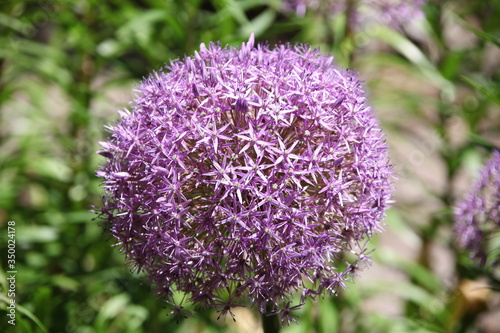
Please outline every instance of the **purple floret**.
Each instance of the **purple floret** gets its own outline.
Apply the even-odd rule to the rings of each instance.
[[[488,247],[489,239],[499,233],[500,223],[500,151],[494,151],[490,159],[480,172],[478,180],[472,189],[463,200],[459,202],[455,210],[455,230],[460,246],[466,250],[470,251],[471,257],[482,265],[485,264],[488,258]],[[493,258],[491,265],[498,265],[498,258]]]
[[[254,46],[253,37],[239,49],[212,44],[207,48],[202,44],[199,52],[182,60],[175,60],[163,70],[153,73],[139,85],[131,111],[120,112],[121,119],[109,128],[112,137],[101,143],[107,161],[97,174],[102,177],[105,193],[102,211],[106,226],[128,258],[140,270],[144,270],[175,314],[183,311],[182,305],[174,302],[173,291],[183,291],[191,303],[216,309],[225,315],[234,307],[252,303],[263,313],[281,314],[283,322],[294,321],[289,309],[296,309],[308,298],[337,292],[368,260],[366,240],[379,229],[390,199],[392,170],[383,134],[365,98],[361,83],[354,72],[337,69],[332,60],[306,45],[279,45],[272,49],[263,45]],[[293,304],[291,296],[297,291],[303,296],[299,304]]]

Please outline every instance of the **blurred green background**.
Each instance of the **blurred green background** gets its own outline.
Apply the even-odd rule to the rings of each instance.
[[[355,68],[365,82],[369,98],[385,131],[397,174],[394,208],[388,211],[386,231],[371,241],[374,263],[341,295],[307,303],[299,312],[299,325],[284,328],[284,332],[500,332],[499,268],[477,268],[457,247],[452,234],[452,207],[472,185],[476,174],[493,148],[500,147],[500,1],[467,0],[426,2],[425,17],[398,31],[377,25],[351,30],[342,12],[334,18],[324,13],[307,12],[304,16],[282,13],[281,0],[201,0],[23,1],[0,1],[0,263],[0,332],[103,332],[260,332],[260,323],[254,309],[235,309],[237,321],[217,319],[217,313],[199,311],[193,317],[177,322],[166,316],[168,312],[142,276],[131,273],[123,258],[89,210],[100,203],[101,188],[94,172],[104,160],[94,153],[106,136],[103,126],[117,119],[117,110],[125,108],[133,97],[134,84],[172,59],[192,54],[201,42],[218,41],[238,47],[254,31],[257,40],[271,43],[301,41],[333,53],[339,66]],[[8,221],[15,221],[16,259],[16,326],[8,325],[7,266]]]

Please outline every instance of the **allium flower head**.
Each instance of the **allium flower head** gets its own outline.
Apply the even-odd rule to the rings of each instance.
[[[354,72],[336,69],[332,57],[326,57],[306,45],[254,46],[253,36],[240,49],[202,44],[199,52],[182,60],[175,60],[164,70],[154,72],[138,86],[132,110],[120,112],[121,119],[109,128],[111,139],[101,143],[107,162],[97,174],[104,179],[105,196],[101,214],[107,219],[106,226],[138,269],[145,271],[166,301],[176,307],[173,312],[182,310],[182,304],[175,304],[172,293],[176,290],[186,293],[190,302],[214,308],[226,315],[232,307],[245,305],[247,297],[262,312],[281,314],[284,321],[293,320],[290,309],[297,309],[305,299],[321,294],[334,293],[355,273],[360,263],[368,261],[364,241],[380,228],[389,201],[391,168],[383,135],[365,99],[361,84]],[[303,300],[297,305],[292,302],[291,295],[298,290]],[[350,263],[345,263],[346,253],[355,257]]]
[[[319,13],[323,13],[332,16],[350,11],[351,19],[354,25],[358,26],[362,23],[369,22],[374,22],[388,25],[395,28],[399,28],[409,21],[419,17],[423,17],[422,7],[425,0],[343,0],[283,0],[283,8],[285,12],[294,12],[301,17],[308,11]]]
[[[499,236],[500,226],[500,151],[494,151],[490,159],[480,172],[479,177],[475,185],[471,191],[457,206],[455,210],[455,229],[460,245],[465,249],[470,251],[472,258],[477,260],[484,266],[488,257],[488,249],[490,238],[495,236]],[[498,264],[500,258],[494,258],[492,265]]]

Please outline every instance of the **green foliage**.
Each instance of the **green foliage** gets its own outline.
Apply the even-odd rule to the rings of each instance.
[[[90,208],[100,203],[101,190],[94,172],[102,161],[95,153],[105,133],[104,125],[116,119],[116,110],[127,107],[134,82],[173,59],[191,54],[202,42],[217,41],[236,45],[255,32],[258,41],[297,41],[310,43],[334,54],[339,64],[357,68],[371,90],[370,100],[379,112],[401,176],[398,183],[410,185],[419,198],[397,191],[395,207],[388,213],[387,228],[396,240],[375,239],[374,265],[404,277],[395,282],[371,276],[371,269],[364,271],[360,279],[337,297],[308,303],[299,312],[300,325],[284,328],[283,332],[471,332],[478,328],[477,315],[486,314],[488,309],[472,313],[460,312],[457,281],[484,277],[498,288],[498,272],[479,269],[457,248],[451,236],[453,203],[465,193],[454,190],[456,183],[470,179],[492,149],[498,149],[500,90],[498,54],[500,25],[500,5],[493,1],[429,1],[425,7],[426,18],[418,31],[397,31],[381,27],[371,30],[351,31],[344,14],[333,18],[308,12],[302,17],[281,13],[281,1],[241,0],[204,0],[82,1],[71,0],[27,1],[3,1],[0,5],[0,128],[0,287],[0,331],[10,332],[238,332],[237,328],[228,321],[215,320],[216,314],[197,309],[194,316],[177,322],[168,317],[162,301],[156,297],[143,276],[131,273],[122,255],[103,232]],[[6,262],[8,221],[16,221],[16,327],[6,321],[9,283]],[[454,285],[437,274],[428,248],[444,247],[453,259]],[[395,296],[397,311],[393,315],[367,308],[365,303],[388,295]],[[439,166],[442,186],[437,190],[425,175],[436,171],[424,163],[431,160]],[[399,255],[389,245],[398,240],[411,245],[413,255]],[[435,133],[435,141],[415,129]],[[422,166],[412,157],[414,152],[421,154]],[[460,43],[468,32],[469,44]],[[458,28],[462,34],[451,34]]]

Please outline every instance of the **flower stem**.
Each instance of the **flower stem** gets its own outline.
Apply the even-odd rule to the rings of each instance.
[[[278,315],[269,315],[271,312],[271,307],[268,305],[266,308],[266,313],[262,314],[263,330],[264,333],[278,333],[280,330],[279,320]]]

